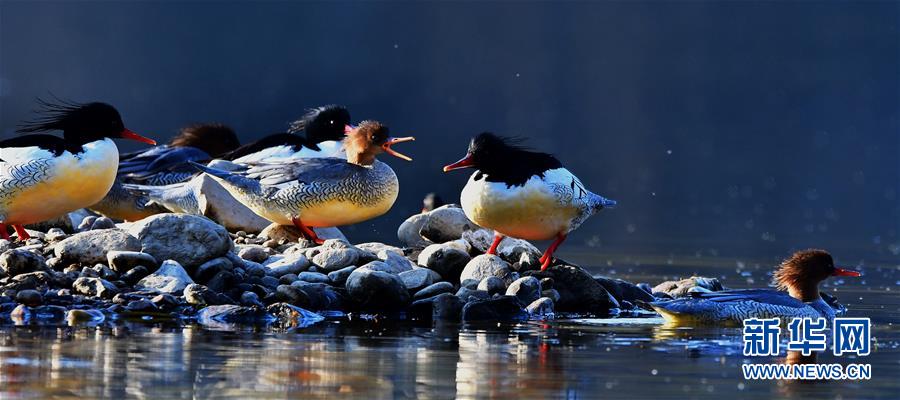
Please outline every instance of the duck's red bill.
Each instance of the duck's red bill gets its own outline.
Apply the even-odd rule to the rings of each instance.
[[[861,276],[861,273],[857,271],[847,269],[839,268],[835,268],[835,270],[832,274],[832,276],[838,276],[857,277]]]
[[[382,146],[385,152],[393,156],[403,159],[407,161],[412,161],[412,158],[409,157],[390,148],[394,144],[405,142],[413,141],[416,139],[413,137],[405,137],[395,138],[391,137]]]
[[[120,135],[121,138],[129,139],[145,143],[152,145],[157,145],[156,141],[142,136],[126,128],[126,129],[121,132]]]
[[[462,159],[454,163],[444,166],[443,169],[444,172],[448,172],[453,170],[467,168],[474,167],[474,162],[472,157],[470,154]]]

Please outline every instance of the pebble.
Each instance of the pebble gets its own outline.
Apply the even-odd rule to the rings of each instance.
[[[532,316],[537,317],[552,317],[554,314],[554,303],[552,299],[546,297],[542,297],[529,304],[526,308],[527,312]]]
[[[332,282],[327,275],[321,273],[304,271],[297,275],[295,280],[298,280],[311,283],[319,283],[328,284]]]
[[[357,262],[359,254],[357,250],[350,248],[341,248],[337,249],[333,249],[325,250],[317,254],[313,258],[313,264],[314,264],[324,271],[331,272],[353,265]]]
[[[136,266],[120,276],[121,280],[129,285],[133,286],[138,282],[145,277],[150,274],[149,270],[143,266]]]
[[[90,230],[112,229],[116,228],[115,222],[111,219],[106,217],[97,217],[91,225]]]
[[[415,266],[415,264],[401,254],[390,250],[381,250],[376,254],[377,259],[382,261],[391,267],[394,273],[398,274],[404,272],[411,271]]]
[[[632,283],[619,279],[615,279],[603,277],[595,277],[595,280],[599,283],[612,295],[620,302],[627,301],[633,303],[636,301],[653,302],[655,299],[651,293]]]
[[[393,311],[401,310],[410,303],[410,295],[400,278],[396,275],[385,272],[365,269],[358,269],[350,274],[345,285],[349,297],[366,310]]]
[[[139,289],[150,289],[169,294],[179,293],[183,292],[186,286],[194,282],[180,264],[173,260],[165,260],[157,271],[141,279],[135,286]]]
[[[483,279],[492,276],[499,278],[508,286],[515,278],[510,269],[509,263],[503,260],[498,256],[494,255],[484,254],[472,258],[465,266],[459,278],[460,281],[468,279],[473,279],[480,282]]]
[[[102,323],[105,319],[105,315],[101,311],[94,309],[70,309],[66,315],[66,320],[69,325],[94,325]]]
[[[527,319],[528,315],[521,305],[516,297],[510,296],[499,296],[490,299],[470,301],[462,307],[462,321],[466,322],[481,321],[519,321]]]
[[[424,238],[419,232],[426,222],[428,218],[428,214],[417,214],[408,218],[399,226],[397,234],[399,240],[404,246],[412,248],[423,248],[433,243],[429,240]]]
[[[441,282],[435,283],[415,293],[414,299],[422,299],[432,297],[444,293],[454,293],[454,286],[450,283],[445,281]]]
[[[266,269],[266,274],[277,278],[287,274],[299,274],[307,270],[311,264],[307,258],[303,254],[299,254],[294,257],[285,257],[280,255],[269,258],[269,262],[263,264]]]
[[[436,243],[441,243],[453,240],[460,239],[464,231],[478,229],[480,228],[468,219],[465,215],[463,211],[459,206],[451,204],[439,207],[427,213],[427,217],[419,232],[422,237]]]
[[[13,277],[18,275],[42,270],[46,268],[46,261],[43,257],[30,251],[18,249],[8,250],[0,254],[0,273],[7,276]]]
[[[75,280],[72,286],[73,290],[77,293],[92,297],[111,298],[118,292],[118,288],[113,284],[105,279],[97,278],[82,277]]]
[[[250,307],[234,305],[214,305],[202,309],[197,315],[197,320],[199,324],[210,326],[220,326],[223,324],[231,324],[236,323],[251,324],[268,323],[273,322],[275,318],[263,309],[258,307]]]
[[[31,307],[36,307],[43,304],[43,297],[39,291],[33,290],[21,290],[16,295],[16,301],[21,304]]]
[[[432,276],[431,271],[426,269],[417,269],[403,272],[398,275],[409,292],[414,293],[434,283]]]
[[[554,287],[559,293],[559,299],[555,305],[556,310],[564,312],[585,312],[600,315],[608,315],[611,310],[619,307],[617,300],[605,290],[605,288],[588,273],[579,267],[564,265],[553,265],[544,272],[532,271],[525,272],[537,278],[552,277],[554,283]]]
[[[140,250],[153,256],[158,260],[173,260],[182,265],[189,268],[195,268],[209,260],[226,255],[232,249],[233,244],[226,228],[202,216],[171,213],[154,215],[133,223],[128,227],[128,232],[140,241]]]
[[[432,244],[425,248],[418,256],[418,264],[436,272],[442,277],[454,282],[458,280],[463,270],[472,258],[465,252],[445,244]]]
[[[333,271],[327,274],[332,283],[339,286],[343,286],[349,277],[352,272],[358,268],[357,266],[349,266],[336,271]]]
[[[508,296],[513,296],[517,298],[521,304],[530,304],[541,297],[541,284],[539,280],[532,276],[527,276],[515,280],[507,289],[505,294]]]
[[[234,267],[231,261],[226,257],[217,257],[202,264],[197,268],[193,275],[193,279],[197,282],[202,283],[206,283],[219,273],[225,271],[232,271]]]
[[[221,295],[212,291],[208,287],[194,283],[186,286],[183,292],[186,303],[197,306],[218,305],[225,304],[229,301]]]
[[[104,230],[88,231],[75,234],[59,242],[53,247],[55,255],[62,260],[90,265],[107,262],[107,254],[111,251],[141,251],[140,241],[135,237],[120,229],[102,229]]]
[[[121,274],[127,272],[138,266],[143,266],[149,270],[151,269],[155,269],[158,264],[157,260],[152,255],[136,251],[122,251],[115,250],[107,252],[106,260],[111,269]]]
[[[506,292],[507,286],[503,280],[495,276],[488,276],[480,281],[477,285],[477,289],[482,291],[486,291],[489,295],[500,294]]]
[[[128,311],[136,313],[154,313],[159,312],[159,308],[157,305],[146,299],[139,299],[128,302],[125,308]]]
[[[257,245],[244,245],[246,246],[241,246],[238,252],[238,256],[243,259],[253,261],[258,263],[262,263],[268,259],[272,254],[272,249],[265,247]]]

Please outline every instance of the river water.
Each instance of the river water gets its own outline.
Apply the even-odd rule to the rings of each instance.
[[[481,398],[717,398],[828,398],[900,398],[900,274],[897,267],[865,266],[863,277],[829,282],[825,290],[836,295],[850,310],[847,316],[871,317],[873,324],[873,350],[870,356],[856,358],[822,353],[815,360],[820,363],[871,363],[873,377],[866,381],[793,382],[744,380],[740,365],[746,362],[785,362],[785,352],[774,358],[750,358],[742,356],[742,339],[739,328],[681,328],[665,326],[660,318],[562,319],[514,324],[469,325],[386,321],[373,319],[330,320],[305,328],[283,331],[266,328],[236,327],[214,330],[191,324],[115,322],[99,327],[0,326],[0,399],[57,398],[177,398]],[[592,267],[593,272],[636,281],[658,282],[678,271],[721,277],[729,287],[763,286],[769,280],[765,264],[723,260],[691,264],[692,260],[664,260],[660,262],[632,261],[630,268]]]

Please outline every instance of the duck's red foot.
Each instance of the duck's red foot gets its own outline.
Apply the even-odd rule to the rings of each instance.
[[[502,241],[505,236],[497,232],[495,232],[495,234],[493,242],[489,249],[487,250],[486,254],[490,254],[492,255],[496,254],[497,249],[501,241]]]
[[[547,249],[540,259],[539,261],[541,264],[541,271],[545,271],[550,265],[553,258],[553,255],[558,248],[566,238],[566,234],[558,234],[557,237],[551,245]]]
[[[298,218],[292,218],[292,223],[300,230],[302,235],[307,239],[319,245],[323,244],[325,240],[318,237],[314,230],[302,223],[302,221]]]
[[[3,223],[0,223],[0,238],[8,240],[10,240],[10,236],[7,229],[7,225]]]
[[[24,226],[17,224],[13,224],[13,226],[16,232],[19,239],[23,241],[27,240],[31,238],[30,236],[25,229]]]

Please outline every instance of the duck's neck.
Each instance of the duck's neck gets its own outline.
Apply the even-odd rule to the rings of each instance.
[[[375,155],[369,152],[355,152],[347,151],[346,155],[347,159],[347,162],[365,167],[370,167],[375,161]]]
[[[816,300],[820,298],[818,283],[811,283],[813,284],[797,285],[788,287],[788,291],[789,295],[795,298],[804,302],[811,302]]]

